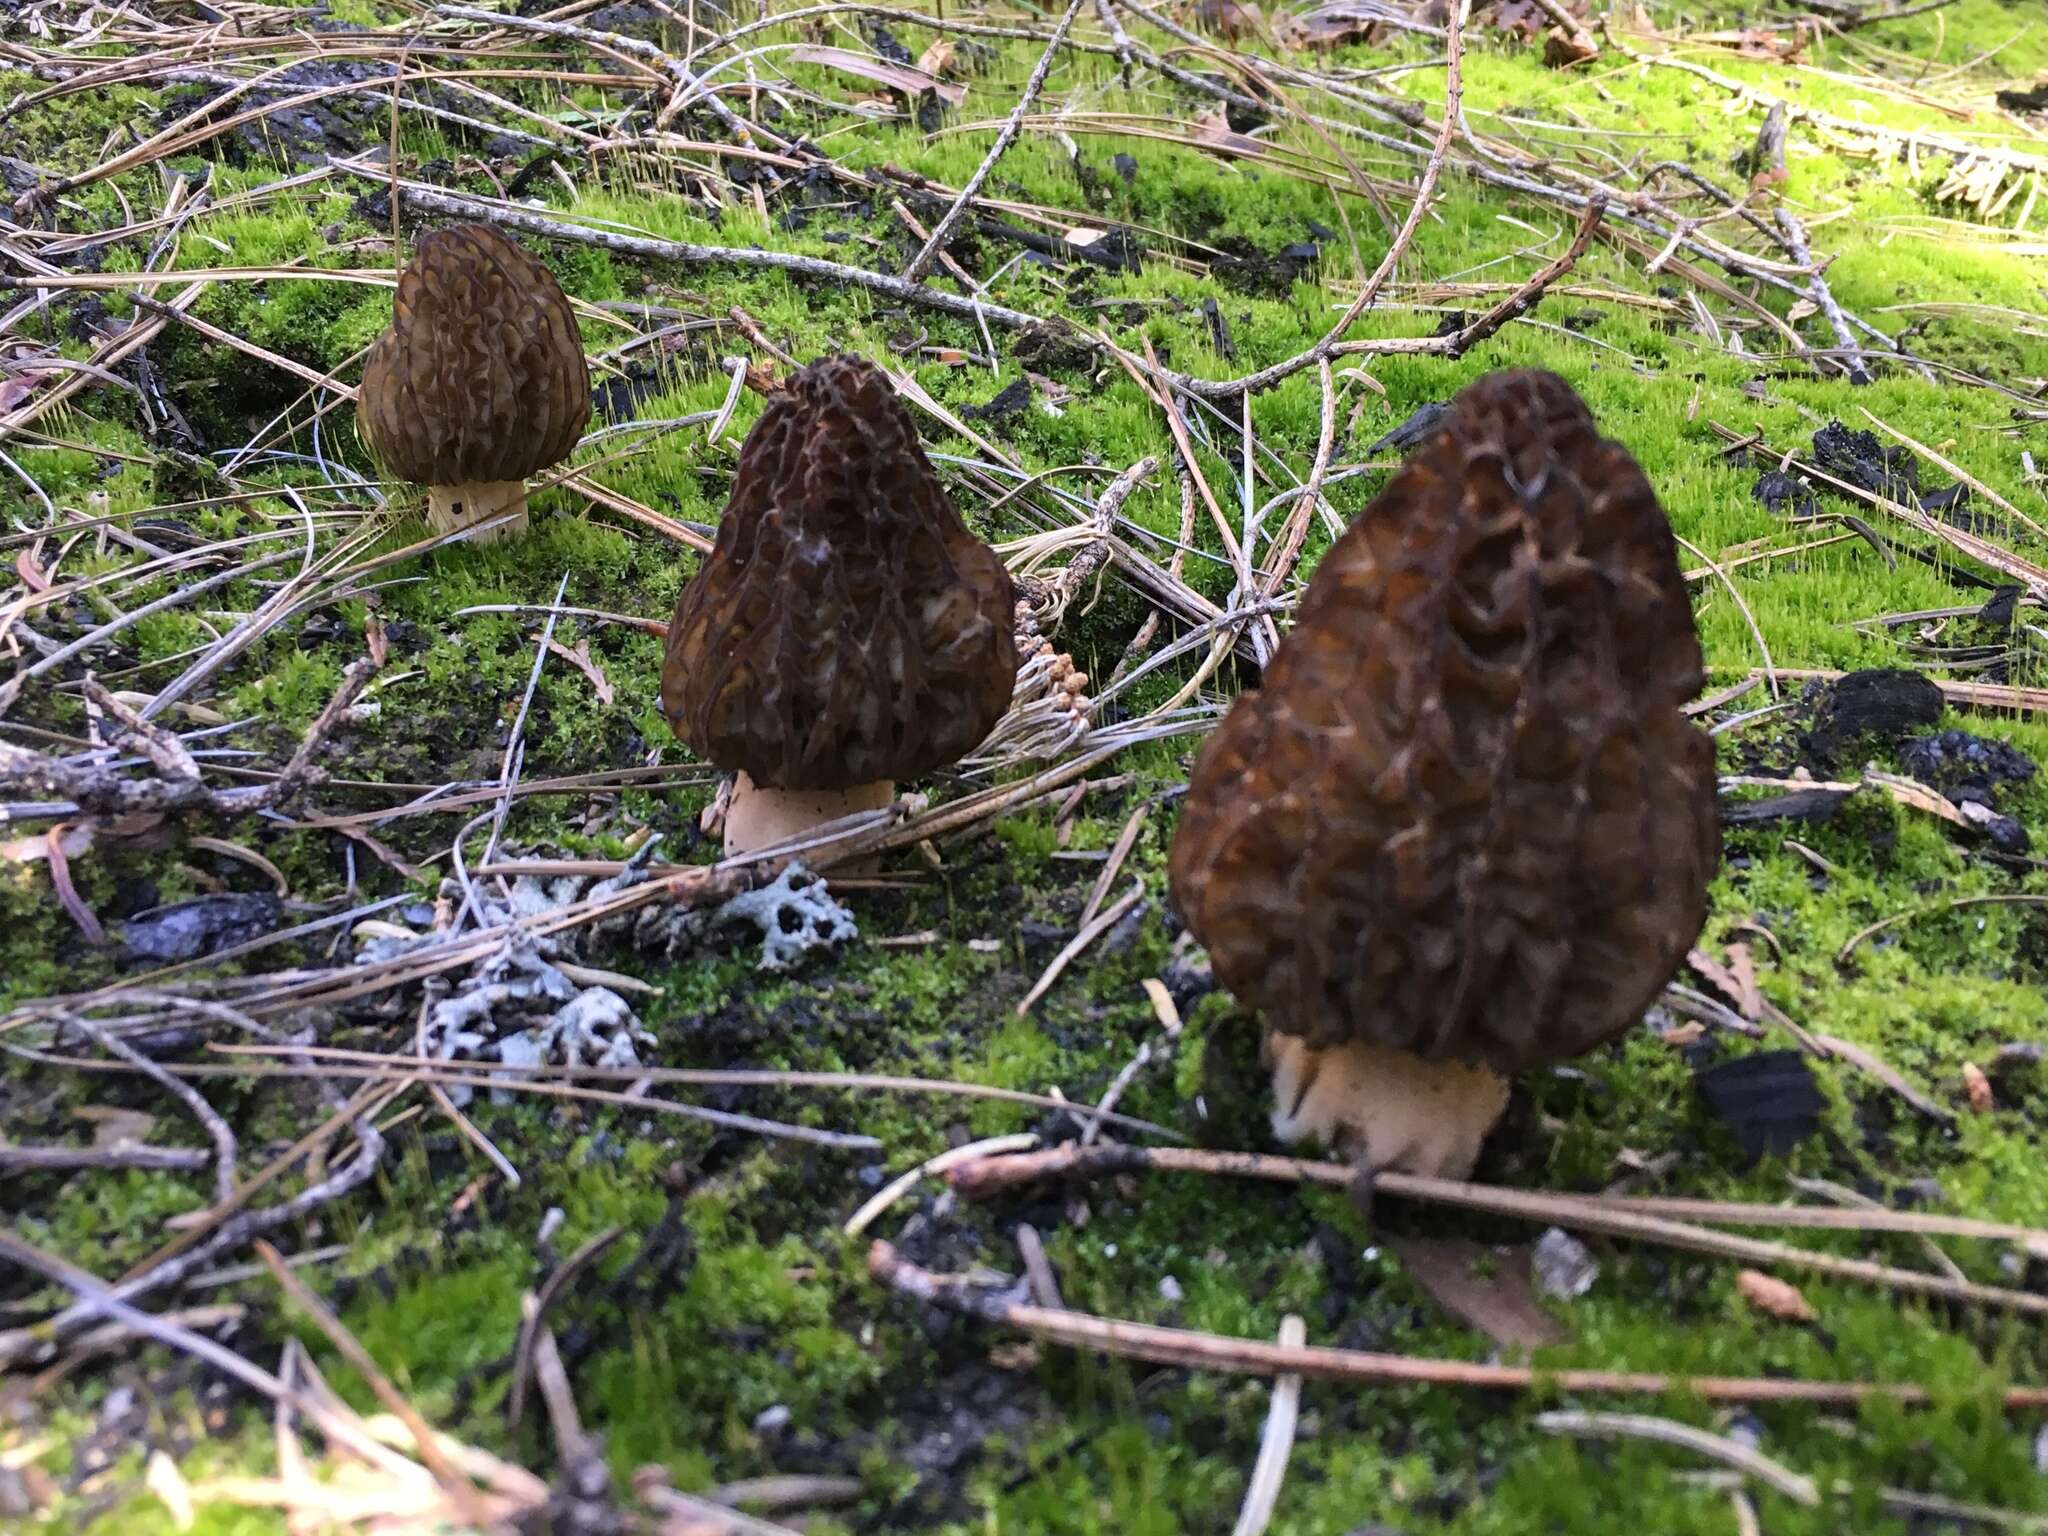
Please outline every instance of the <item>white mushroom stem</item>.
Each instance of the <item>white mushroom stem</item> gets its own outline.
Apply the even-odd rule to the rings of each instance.
[[[756,785],[744,771],[737,773],[725,817],[724,850],[728,858],[795,839],[821,825],[860,812],[887,808],[894,800],[894,781],[882,780],[837,790],[788,790]]]
[[[1508,1105],[1509,1080],[1485,1066],[1453,1061],[1428,1061],[1413,1054],[1356,1041],[1329,1048],[1313,1049],[1298,1038],[1267,1030],[1262,1054],[1272,1071],[1275,1094],[1273,1129],[1283,1143],[1316,1141],[1371,1171],[1396,1171],[1430,1177],[1464,1179],[1471,1173],[1483,1140]]]
[[[427,523],[436,534],[449,534],[510,511],[518,515],[476,536],[474,543],[490,542],[524,533],[528,527],[526,482],[522,480],[465,482],[460,484],[428,486]]]

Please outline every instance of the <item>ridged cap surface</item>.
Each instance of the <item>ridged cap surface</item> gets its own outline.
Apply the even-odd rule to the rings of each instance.
[[[922,451],[912,422],[883,373],[862,358],[835,354],[799,370],[773,396],[745,442],[712,552],[680,595],[671,623],[662,678],[662,708],[679,737],[709,761],[776,789],[825,789],[916,778],[966,755],[984,739],[1009,706],[1016,675],[1013,583],[997,555],[967,528]]]
[[[1258,689],[1243,693],[1200,751],[1169,861],[1174,903],[1210,953],[1217,979],[1276,1029],[1322,1046],[1356,1038],[1434,1059],[1479,1060],[1505,1073],[1586,1053],[1636,1024],[1697,937],[1720,847],[1712,741],[1679,712],[1703,682],[1702,656],[1670,526],[1647,479],[1622,445],[1603,439],[1575,392],[1549,372],[1513,370],[1475,381],[1321,562]]]
[[[547,266],[488,224],[464,224],[430,231],[417,239],[412,260],[400,274],[392,323],[370,348],[357,402],[358,433],[386,470],[423,486],[523,479],[570,456],[591,412],[589,372],[569,301]]]

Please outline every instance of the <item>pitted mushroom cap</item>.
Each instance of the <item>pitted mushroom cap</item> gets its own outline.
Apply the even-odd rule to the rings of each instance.
[[[967,528],[922,452],[912,421],[883,373],[862,358],[836,354],[801,369],[773,396],[745,442],[712,552],[680,596],[670,627],[662,679],[662,707],[676,733],[700,755],[767,788],[820,790],[919,777],[966,755],[985,738],[1009,706],[1018,667],[1013,638],[1014,585],[997,555]]]
[[[491,225],[465,224],[430,231],[417,240],[412,259],[400,275],[392,323],[371,348],[359,388],[358,432],[386,471],[429,486],[521,480],[570,456],[590,416],[590,375],[569,301],[548,267]]]
[[[1702,657],[1669,523],[1642,471],[1621,445],[1601,438],[1587,409],[1564,381],[1544,371],[1489,374],[1472,385],[1320,563],[1259,689],[1242,694],[1199,754],[1169,862],[1173,899],[1227,987],[1276,1029],[1322,1047],[1356,1039],[1434,1059],[1478,1060],[1504,1073],[1585,1053],[1635,1025],[1697,937],[1720,847],[1712,742],[1680,713],[1703,681]]]

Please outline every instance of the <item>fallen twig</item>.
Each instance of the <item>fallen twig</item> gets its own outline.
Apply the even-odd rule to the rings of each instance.
[[[199,778],[196,765],[180,744],[94,683],[87,691],[138,743],[166,777],[133,780],[112,769],[69,761],[0,742],[0,789],[29,793],[39,798],[69,801],[92,815],[118,816],[141,812],[169,813],[200,809],[228,818],[287,805],[320,776],[314,760],[328,736],[378,669],[378,663],[367,657],[350,664],[338,689],[309,728],[297,751],[277,777],[263,784],[215,789]]]
[[[1301,1348],[1005,1302],[990,1290],[910,1264],[888,1242],[878,1241],[869,1248],[868,1271],[880,1283],[912,1299],[1071,1346],[1171,1366],[1265,1376],[1285,1374],[1357,1384],[1415,1384],[1489,1390],[1552,1390],[1565,1393],[1658,1395],[1681,1390],[1711,1402],[1857,1404],[1871,1399],[1913,1405],[1930,1401],[1930,1389],[1907,1383],[1801,1381],[1779,1378],[1685,1377],[1651,1373],[1529,1368],[1311,1346]],[[1998,1400],[2008,1412],[2048,1408],[2048,1386],[2004,1388]]]
[[[921,283],[938,255],[944,251],[952,233],[1009,147],[1014,142],[1084,0],[1071,0],[1053,28],[1053,32],[996,140],[901,275],[908,282]]]
[[[1373,1194],[1454,1206],[1764,1265],[1797,1268],[1895,1290],[1999,1307],[2030,1315],[2048,1315],[2048,1296],[1970,1282],[1738,1236],[1613,1206],[1594,1197],[1553,1195],[1383,1171],[1370,1180]],[[1190,1149],[1068,1145],[1047,1151],[964,1165],[949,1174],[949,1181],[962,1198],[984,1199],[994,1192],[1043,1177],[1097,1176],[1106,1171],[1170,1171],[1228,1175],[1349,1187],[1361,1176],[1344,1165],[1246,1153],[1215,1153]]]

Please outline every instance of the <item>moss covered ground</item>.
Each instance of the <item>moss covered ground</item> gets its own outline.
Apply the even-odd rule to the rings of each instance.
[[[1228,1531],[1245,1489],[1272,1391],[1266,1382],[1102,1359],[924,1311],[880,1290],[839,1225],[886,1177],[975,1137],[1072,1129],[1038,1108],[874,1090],[716,1089],[710,1102],[879,1138],[879,1155],[765,1143],[683,1120],[542,1101],[474,1105],[517,1188],[433,1110],[409,1117],[370,1185],[281,1236],[280,1247],[347,1245],[303,1274],[413,1403],[462,1438],[545,1472],[554,1450],[536,1411],[510,1425],[506,1409],[521,1296],[589,1237],[619,1230],[552,1314],[586,1423],[621,1479],[657,1463],[684,1490],[789,1472],[852,1474],[857,1501],[808,1519],[824,1533],[927,1531],[992,1536]],[[1463,105],[1477,129],[1579,156],[1624,181],[1671,159],[1737,187],[1764,97],[1827,115],[1795,121],[1777,194],[1806,219],[1846,309],[1954,371],[1930,381],[1887,367],[1868,388],[1823,376],[1750,306],[1785,318],[1791,297],[1728,278],[1744,303],[1597,242],[1556,292],[1463,357],[1383,356],[1340,364],[1339,459],[1329,496],[1356,515],[1397,455],[1370,445],[1484,370],[1537,364],[1563,373],[1653,480],[1700,573],[1694,607],[1718,688],[1769,660],[1797,671],[1916,666],[1953,674],[1929,647],[1981,644],[2001,682],[2040,684],[2038,606],[2004,630],[1969,616],[1882,627],[1881,616],[1981,606],[1991,572],[1881,518],[1911,557],[1789,526],[1712,424],[1802,451],[1820,426],[1866,415],[1937,451],[2025,512],[2048,430],[2025,402],[2048,373],[2042,246],[2024,189],[1989,218],[1936,195],[1953,161],[1830,124],[2040,148],[2042,130],[1992,106],[2048,71],[2048,17],[2020,0],[1966,0],[1907,19],[1819,37],[1795,60],[1678,40],[1740,27],[1734,8],[1648,4],[1660,65],[1625,55],[1555,70],[1538,45],[1475,21]],[[1782,1045],[1719,1033],[1683,1050],[1651,1031],[1520,1087],[1480,1176],[1553,1190],[1593,1190],[1655,1162],[1655,1193],[1774,1202],[1825,1178],[1888,1202],[2048,1226],[2047,1078],[1997,1078],[1995,1108],[1973,1112],[1965,1065],[2048,1036],[2047,896],[2032,857],[1866,791],[1826,821],[1731,827],[1703,947],[1747,942],[1763,996],[1804,1028],[1853,1043],[1951,1112],[1945,1122],[1837,1060],[1817,1064],[1820,1129],[1788,1154],[1751,1161],[1692,1084],[1703,1062]],[[850,890],[862,938],[786,977],[765,976],[746,945],[592,958],[661,989],[639,1006],[659,1064],[926,1076],[1094,1101],[1147,1040],[1159,1019],[1142,983],[1163,977],[1188,1017],[1180,1050],[1130,1085],[1126,1111],[1220,1146],[1263,1145],[1249,1024],[1203,984],[1165,896],[1164,864],[1192,738],[1133,747],[1063,820],[1057,801],[1016,812],[881,888]],[[1232,377],[1312,344],[1385,249],[1415,163],[1285,113],[1260,136],[1279,158],[1225,158],[1185,141],[1207,102],[1142,69],[1128,82],[1114,58],[1064,53],[986,194],[1140,232],[1142,269],[1020,255],[999,233],[955,249],[990,300],[1061,316],[1198,377]],[[1737,1292],[1736,1264],[1623,1243],[1594,1243],[1601,1278],[1582,1298],[1546,1304],[1571,1335],[1542,1365],[1925,1385],[1926,1407],[1772,1407],[1734,1417],[1682,1394],[1634,1406],[1688,1423],[1753,1431],[1767,1453],[1816,1481],[1819,1507],[1756,1493],[1761,1526],[1779,1535],[1940,1529],[1894,1510],[1880,1490],[2048,1513],[2036,1418],[2005,1412],[2006,1383],[2048,1381],[2039,1321],[1802,1278],[1816,1322],[1766,1316]],[[1019,337],[847,287],[734,266],[649,262],[566,241],[531,240],[572,293],[604,394],[580,461],[597,481],[673,519],[714,524],[755,396],[717,441],[663,424],[717,410],[727,397],[722,358],[767,356],[728,316],[799,358],[851,347],[909,370],[935,401],[1084,505],[1109,476],[1173,442],[1160,411],[1116,364],[1082,352],[1020,357]],[[543,492],[529,536],[483,548],[449,544],[379,571],[371,593],[320,606],[269,631],[203,697],[237,747],[285,757],[360,651],[371,611],[391,638],[374,714],[351,722],[316,797],[321,812],[384,806],[456,779],[493,781],[530,672],[540,617],[566,575],[563,603],[607,614],[662,618],[696,564],[690,550],[579,495]],[[1494,1346],[1432,1302],[1389,1239],[1440,1236],[1519,1245],[1527,1226],[1382,1201],[1370,1220],[1342,1193],[1169,1176],[1120,1178],[986,1205],[957,1205],[928,1183],[878,1229],[936,1268],[1019,1270],[1014,1228],[1041,1234],[1069,1307],[1268,1339],[1298,1313],[1313,1343],[1484,1360]],[[374,473],[331,393],[221,342],[216,332],[349,382],[390,313],[390,288],[307,276],[218,281],[146,350],[146,377],[83,392],[1,447],[0,506],[15,531],[43,526],[53,506],[212,539],[274,533],[302,517],[294,489]],[[1572,1441],[1534,1417],[1569,1399],[1312,1383],[1271,1530],[1278,1535],[1739,1530],[1700,1464],[1667,1446]],[[155,1536],[178,1527],[139,1478],[149,1450],[166,1447],[190,1480],[274,1466],[265,1405],[166,1355],[95,1360],[0,1419],[59,1491],[0,1525]],[[236,133],[64,194],[53,227],[116,228],[160,205],[170,177],[210,178],[213,203],[153,256],[147,238],[119,238],[67,270],[229,267],[390,271],[390,212],[374,174],[277,184],[317,163],[277,127]],[[732,249],[785,250],[898,270],[916,245],[881,190],[823,176],[757,193],[740,160],[634,151],[541,168],[518,194],[548,217]],[[332,831],[257,818],[103,835],[68,864],[79,901],[106,922],[213,889],[268,890],[276,870],[297,916],[382,897],[432,901],[459,817],[416,815],[377,828],[381,855]],[[769,56],[795,94],[782,131],[803,128],[845,168],[894,168],[957,187],[985,154],[1041,45],[955,33],[893,12],[886,30],[913,55],[950,36],[967,97],[926,129],[899,111],[846,111],[865,82]],[[688,762],[657,708],[660,641],[626,622],[565,617],[526,723],[526,780]],[[1516,284],[1568,240],[1572,220],[1555,206],[1451,174],[1363,337],[1425,334],[1498,298],[1456,284]],[[7,1229],[108,1278],[151,1254],[167,1222],[210,1198],[208,1176],[86,1171],[12,1178],[0,1194]],[[514,852],[614,860],[661,831],[672,856],[702,861],[709,777],[518,800],[503,833]],[[47,861],[0,863],[0,1001],[71,992],[136,968],[88,941],[55,897]],[[9,113],[7,150],[47,173],[76,176],[191,106],[195,87],[158,81],[75,94]],[[199,1132],[148,1086],[0,1061],[0,1141],[81,1135],[79,1108],[111,1102],[157,1116],[153,1136],[200,1146]],[[1786,707],[1721,735],[1726,773],[1898,768],[1898,736],[1825,741],[1815,684],[1790,678]],[[267,596],[274,569],[142,622],[94,658],[108,685],[150,693]],[[1140,805],[1152,805],[1126,871],[1146,893],[1024,1018],[1016,1003],[1073,932],[1102,855]],[[247,1303],[233,1347],[273,1364],[295,1336],[351,1404],[374,1400],[313,1325],[264,1276],[220,1293]],[[484,195],[531,152],[401,113],[407,174]],[[929,442],[971,522],[994,543],[1032,533],[986,449],[925,417]],[[1313,58],[1433,107],[1443,92],[1440,42],[1424,34],[1356,42]],[[1257,397],[1252,423],[1277,488],[1314,458],[1321,395],[1312,369]],[[1056,639],[1092,677],[1113,672],[1148,609],[1114,579],[1075,603]],[[423,535],[410,487],[318,497],[321,548],[359,534],[386,553]],[[5,342],[79,358],[141,310],[118,293],[69,298],[23,321]],[[250,1154],[278,1152],[309,1125],[312,1101],[271,1087],[213,1085]],[[534,111],[588,127],[627,92],[532,78],[502,84]],[[1146,479],[1123,509],[1163,564],[1182,518],[1174,477]],[[2048,726],[2024,711],[1949,711],[1943,724],[2048,755]],[[1198,419],[1198,458],[1227,503],[1241,473],[1235,417]],[[1991,1244],[1949,1244],[1974,1280],[2041,1285],[2040,1262]],[[411,1019],[314,1021],[328,1045],[390,1050]],[[76,692],[31,691],[4,723],[75,732]],[[681,47],[667,8],[612,7],[581,20]],[[1909,1238],[1803,1234],[1815,1249],[1923,1263]],[[209,1505],[192,1528],[212,1536],[284,1530],[277,1512]],[[379,0],[330,7],[322,23],[403,30],[419,16]],[[2039,779],[2002,788],[1997,808],[2039,837],[2048,789]],[[1187,582],[1215,601],[1231,589],[1205,517]],[[65,554],[66,578],[119,571],[136,557],[85,538]],[[42,1316],[57,1295],[24,1276],[0,1278],[0,1310]],[[386,95],[325,130],[382,150]],[[979,411],[1028,371],[1057,386],[1014,413]],[[1167,668],[1122,701],[1131,716],[1169,699],[1188,675]],[[2008,518],[1986,524],[2001,547],[2040,563],[2045,541]],[[824,42],[872,51],[867,22],[842,14],[816,23]],[[106,620],[89,593],[45,627],[60,638]],[[648,329],[634,305],[699,319],[613,354]],[[48,86],[0,56],[0,95]],[[1830,346],[1824,319],[1792,313],[1808,344]],[[1770,702],[1767,688],[1725,705],[1724,723]],[[131,610],[169,584],[114,586]],[[280,455],[226,466],[252,440]]]

